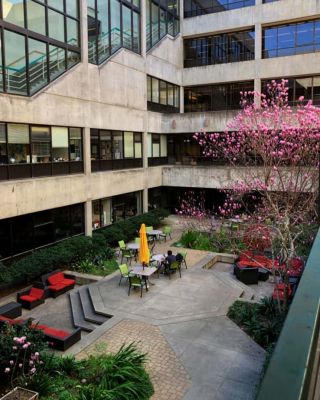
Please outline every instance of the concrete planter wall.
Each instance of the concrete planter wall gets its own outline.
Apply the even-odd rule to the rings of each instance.
[[[17,387],[2,397],[1,398],[0,400],[37,400],[39,395],[37,392],[31,391],[23,388]]]

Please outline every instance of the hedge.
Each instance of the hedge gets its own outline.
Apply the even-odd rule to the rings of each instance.
[[[48,247],[40,249],[37,249],[26,255],[14,260],[7,265],[0,261],[0,285],[15,285],[26,284],[35,280],[44,274],[59,268],[69,269],[72,264],[100,255],[106,258],[113,258],[114,252],[108,246],[117,244],[118,240],[129,240],[135,237],[142,223],[149,225],[158,226],[163,218],[169,215],[168,210],[159,209],[122,221],[117,222],[94,233],[92,237],[84,236],[73,237]]]

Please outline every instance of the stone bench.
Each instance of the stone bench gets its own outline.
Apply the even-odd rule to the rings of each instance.
[[[5,317],[13,319],[18,317],[21,316],[22,312],[22,309],[21,304],[20,304],[16,302],[10,302],[6,304],[1,306],[0,307],[0,315],[4,316]]]

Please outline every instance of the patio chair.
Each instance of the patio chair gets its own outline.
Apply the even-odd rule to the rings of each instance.
[[[171,279],[171,272],[175,272],[178,271],[181,279],[181,262],[177,261],[175,261],[173,262],[167,267],[167,271],[169,275],[169,279]]]
[[[148,226],[147,225],[146,230],[147,233],[153,230],[154,230],[153,226]]]
[[[121,264],[122,265],[119,265],[120,276],[119,287],[123,278],[127,278],[125,279],[128,280],[129,276],[133,275],[131,273],[132,270],[129,270],[127,264]]]
[[[186,260],[187,252],[179,252],[177,255],[177,261],[179,261],[178,258],[179,255],[183,256],[182,257],[181,261],[180,261],[182,266],[182,264],[184,264],[186,269],[187,269],[187,265]]]
[[[135,239],[135,243],[139,245],[140,245],[140,237],[136,237]]]
[[[126,248],[126,242],[125,244],[124,240],[120,240],[119,242],[118,240],[119,249],[117,251],[117,256],[120,257],[121,255],[122,250],[125,250]]]
[[[136,287],[140,288],[141,294],[140,292],[140,297],[142,297],[143,287],[147,288],[146,280],[145,280],[138,276],[129,276],[128,279],[129,279],[129,283],[128,296],[130,295],[131,287],[136,288]]]
[[[131,265],[132,260],[134,257],[134,255],[130,249],[122,249],[121,252],[121,263],[123,263],[123,259],[126,258],[126,261]]]
[[[163,233],[159,235],[162,240],[163,238],[166,242],[166,240],[169,235],[170,239],[172,239],[171,235],[172,229],[172,228],[168,226],[165,226],[163,229]]]

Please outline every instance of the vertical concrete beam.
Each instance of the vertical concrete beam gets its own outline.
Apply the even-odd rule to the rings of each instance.
[[[141,18],[141,24],[140,22],[141,30],[141,54],[144,59],[146,58],[146,14],[146,2],[145,0],[141,0],[140,4],[141,4],[140,14]]]
[[[148,188],[144,188],[143,191],[143,211],[144,213],[148,212]]]
[[[255,26],[255,60],[260,60],[262,57],[262,27],[261,23],[256,23]]]
[[[261,93],[261,79],[259,78],[255,78],[254,81],[254,91],[257,92]],[[255,102],[258,107],[260,107],[261,103],[261,98],[259,96],[255,96]]]
[[[91,200],[85,202],[85,235],[88,236],[92,236],[92,204]]]
[[[184,87],[182,86],[180,86],[180,113],[184,113]]]
[[[255,2],[257,7],[258,4],[259,5],[261,5],[263,0],[256,0]]]
[[[87,12],[87,0],[81,0],[80,3],[80,12],[81,32],[81,45],[82,63],[87,64],[88,62],[88,33]]]
[[[89,127],[85,127],[83,130],[83,150],[84,168],[84,172],[87,176],[91,174],[91,152],[90,133],[90,129]]]

